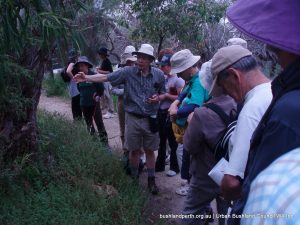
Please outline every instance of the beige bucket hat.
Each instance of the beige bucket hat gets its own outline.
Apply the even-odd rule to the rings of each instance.
[[[177,74],[191,67],[197,63],[200,59],[202,57],[193,55],[191,51],[187,49],[185,49],[176,53],[172,56],[170,60],[172,69],[171,70],[171,74]]]

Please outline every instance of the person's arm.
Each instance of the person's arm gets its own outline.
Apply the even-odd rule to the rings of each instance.
[[[69,63],[69,64],[66,70],[67,75],[72,79],[73,79],[72,69],[73,70],[75,64],[73,63]]]
[[[238,119],[237,125],[232,136],[230,140],[229,147],[229,152],[230,156],[229,159],[229,163],[224,172],[224,176],[222,180],[221,186],[222,192],[223,197],[228,200],[235,200],[240,197],[241,189],[241,183],[240,178],[244,179],[244,173],[248,158],[248,155],[250,147],[250,140],[254,131],[256,128],[259,121],[258,121],[248,116],[240,115]]]
[[[189,116],[188,115],[194,111],[195,109],[196,108],[200,106],[196,104],[187,104],[181,107],[177,110],[177,117],[181,118],[185,118]]]
[[[103,74],[89,75],[84,74],[86,73],[80,72],[74,76],[74,80],[78,83],[87,81],[90,82],[97,82],[95,83],[100,82],[98,83],[102,82],[106,82],[107,80],[107,74]]]
[[[187,92],[183,91],[178,95],[177,100],[179,100],[181,103],[187,95]]]
[[[177,113],[178,107],[178,106],[181,102],[177,99],[170,105],[168,112],[169,110],[170,115],[175,114]],[[176,111],[176,113],[175,113],[172,111]]]
[[[176,119],[177,112],[178,110],[178,105],[181,103],[177,98],[170,106],[168,110],[168,113],[169,111],[171,121],[174,122]]]
[[[96,68],[97,72],[97,73],[102,74],[108,74],[112,72],[108,71],[102,70],[100,68]]]
[[[165,94],[161,94],[158,96],[159,100],[160,101],[168,99],[172,101],[175,101],[177,99],[178,95],[173,95],[169,93],[163,93]]]

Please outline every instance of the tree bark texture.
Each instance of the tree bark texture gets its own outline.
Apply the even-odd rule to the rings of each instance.
[[[22,78],[21,82],[22,84],[21,88],[22,96],[30,102],[24,109],[24,116],[20,117],[18,112],[6,113],[0,117],[0,156],[3,161],[9,161],[14,160],[17,156],[25,154],[31,154],[34,156],[37,150],[38,146],[37,112],[37,107],[39,100],[41,92],[41,87],[43,78],[44,70],[44,66],[46,61],[45,57],[42,52],[33,52],[28,52],[23,60],[22,64],[27,66],[25,67],[33,71],[33,77],[27,77]]]

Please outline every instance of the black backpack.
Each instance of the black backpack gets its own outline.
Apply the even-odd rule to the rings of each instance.
[[[60,74],[63,81],[66,82],[70,82],[71,80],[71,79],[67,73],[65,68],[61,73],[62,74]]]
[[[67,67],[65,67],[61,73],[60,75],[64,82],[70,82],[71,80],[70,76],[68,75],[66,71],[67,71]],[[72,74],[75,75],[79,72],[77,67],[74,67],[72,70]],[[71,62],[68,63],[68,64],[69,65]]]
[[[213,150],[213,154],[214,154],[216,160],[218,161],[223,157],[228,160],[229,159],[228,150],[229,141],[235,129],[237,122],[238,112],[236,116],[232,115],[228,115],[224,112],[222,108],[217,105],[213,103],[208,103],[203,106],[205,106],[215,112],[222,120],[226,126],[226,128],[223,132],[220,138],[215,146]]]

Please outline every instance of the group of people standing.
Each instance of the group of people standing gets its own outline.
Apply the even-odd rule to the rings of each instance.
[[[244,214],[255,215],[271,213],[291,213],[295,216],[285,223],[282,218],[278,220],[286,224],[296,224],[300,217],[295,205],[299,199],[294,183],[300,180],[295,178],[300,157],[299,149],[292,150],[300,146],[300,106],[297,100],[300,95],[300,78],[299,74],[300,54],[299,29],[296,29],[300,20],[299,14],[300,4],[295,0],[286,5],[279,0],[254,0],[250,3],[245,0],[239,0],[228,10],[227,15],[233,25],[250,36],[266,43],[269,50],[274,52],[283,71],[272,81],[264,75],[253,53],[247,49],[247,42],[239,37],[228,40],[227,45],[217,51],[211,60],[200,65],[200,57],[185,49],[174,53],[171,49],[164,49],[159,55],[158,68],[152,65],[155,59],[153,46],[143,43],[137,52],[133,46],[127,46],[122,57],[123,67],[113,72],[104,72],[99,68],[96,75],[89,71],[91,64],[81,56],[76,63],[79,70],[72,73],[72,82],[77,82],[80,90],[80,101],[84,114],[90,115],[91,111],[84,103],[81,90],[85,93],[86,86],[93,87],[87,93],[95,102],[104,91],[103,82],[108,82],[113,86],[112,92],[118,96],[118,110],[123,148],[129,155],[130,172],[133,179],[138,181],[140,156],[145,152],[149,191],[153,194],[159,194],[159,189],[155,181],[155,173],[165,171],[166,146],[167,140],[170,147],[170,170],[166,172],[169,177],[181,172],[181,178],[188,180],[189,186],[183,211],[183,215],[195,215],[194,217],[184,218],[181,224],[204,224],[203,220],[196,216],[206,214],[212,200],[216,199],[218,213],[226,215],[230,206],[232,215],[241,215],[228,218],[227,224],[273,224],[274,221],[266,220],[262,217],[244,218]],[[218,162],[214,153],[216,145],[226,130],[226,123],[211,105],[226,114],[237,118],[237,123],[229,142],[228,151],[229,159],[220,184],[215,183],[208,174]],[[292,190],[286,193],[279,178],[283,171],[287,173],[289,168],[293,173],[293,179],[285,178],[283,183]],[[277,197],[275,193],[281,196],[281,191],[287,195],[285,200],[278,200],[276,205],[271,204]],[[276,36],[277,26],[275,20],[282,25],[282,30]],[[289,165],[289,159],[294,166],[281,167],[281,165]],[[225,224],[225,218],[219,220],[219,224]],[[257,15],[255,18],[250,14],[255,11]],[[158,150],[157,159],[153,152]],[[285,25],[289,20],[289,26]]]
[[[95,68],[86,56],[80,56],[79,52],[74,49],[70,50],[68,54],[69,56],[68,64],[63,71],[64,76],[68,76],[68,79],[65,80],[69,82],[69,94],[71,98],[71,106],[73,118],[76,121],[84,118],[88,130],[91,135],[95,134],[97,129],[100,139],[104,143],[107,148],[108,146],[108,139],[106,130],[103,122],[103,118],[106,119],[113,117],[114,109],[113,101],[111,95],[111,86],[108,82],[103,84],[83,83],[77,84],[72,78],[79,72],[83,72],[89,75],[97,74],[95,72],[110,73],[113,71],[112,65],[108,57],[108,52],[107,48],[102,47],[97,50],[101,62],[100,66]],[[102,109],[106,110],[106,114],[102,115]],[[97,127],[95,129],[94,123]]]

